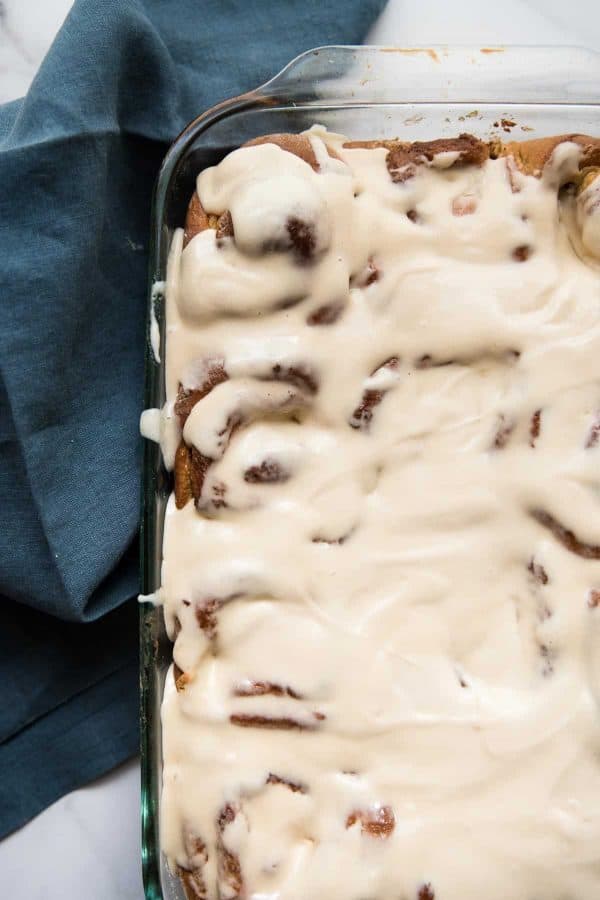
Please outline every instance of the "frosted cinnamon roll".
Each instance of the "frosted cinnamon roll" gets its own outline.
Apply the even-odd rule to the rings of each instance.
[[[165,516],[161,598],[174,655],[163,699],[162,846],[186,896],[193,899],[476,900],[595,900],[600,894],[600,528],[598,478],[600,383],[599,177],[600,140],[579,133],[506,144],[467,135],[423,142],[350,140],[316,127],[300,135],[270,135],[251,142],[199,174],[185,221],[173,239],[166,289],[165,406],[160,419],[175,449],[173,491]]]

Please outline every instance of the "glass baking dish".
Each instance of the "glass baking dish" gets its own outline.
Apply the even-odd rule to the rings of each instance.
[[[219,161],[231,149],[258,135],[287,131],[298,132],[316,123],[355,139],[395,138],[423,141],[467,131],[481,138],[525,139],[572,132],[600,135],[600,53],[576,47],[356,47],[332,46],[306,51],[261,88],[217,105],[191,122],[171,146],[161,169],[155,191],[151,239],[146,364],[145,408],[160,407],[164,404],[164,298],[160,284],[166,280],[167,257],[174,230],[182,225],[198,171]],[[148,603],[141,606],[141,649],[142,853],[145,890],[148,900],[185,900],[179,881],[170,875],[160,848],[161,727],[160,708],[165,675],[171,660],[171,644],[167,638],[160,609]],[[172,478],[164,468],[158,445],[146,440],[144,453],[141,538],[141,593],[150,595],[160,586],[163,516]],[[159,327],[162,352],[158,363],[151,347]]]

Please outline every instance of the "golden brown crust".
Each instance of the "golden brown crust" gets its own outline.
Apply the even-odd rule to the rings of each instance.
[[[183,840],[188,862],[185,868],[180,866],[177,873],[182,883],[187,900],[207,900],[208,895],[204,875],[204,870],[208,860],[208,852],[205,842],[188,829],[184,827]]]
[[[530,447],[535,448],[536,444],[541,432],[542,414],[542,409],[536,409],[532,414],[530,421],[529,438],[529,443]]]
[[[196,619],[200,628],[207,637],[209,641],[214,642],[217,636],[217,613],[227,600],[213,598],[207,598],[196,605],[195,611]]]
[[[578,193],[582,193],[600,178],[600,167],[596,166],[593,166],[586,169],[582,175],[581,181],[578,185]]]
[[[366,266],[359,272],[352,274],[350,278],[350,287],[355,288],[353,287],[365,288],[378,281],[381,276],[381,273],[373,257],[369,257]],[[409,218],[414,219],[410,215]]]
[[[192,495],[195,501],[199,500],[202,493],[202,489],[207,471],[213,461],[199,452],[196,447],[191,446],[191,457],[190,480]]]
[[[259,137],[247,142],[242,146],[247,147],[261,145],[267,143],[272,143],[284,150],[297,156],[309,164],[315,171],[319,171],[320,167],[314,150],[309,138],[303,134],[280,133],[278,134],[268,135]],[[339,158],[332,148],[328,147],[327,150],[329,155],[333,158]]]
[[[180,510],[193,498],[196,502],[200,498],[205,477],[212,460],[204,456],[193,446],[189,446],[182,440],[176,452],[174,470],[174,487],[176,506]]]
[[[218,217],[216,224],[216,236],[217,240],[227,237],[232,237],[234,233],[232,217],[229,211],[227,210]]]
[[[600,545],[591,544],[583,541],[569,529],[548,512],[540,509],[533,509],[530,513],[533,518],[543,527],[550,531],[556,540],[567,550],[585,559],[591,559],[596,560],[600,559]]]
[[[527,568],[532,577],[534,582],[540,585],[546,585],[549,581],[549,577],[544,566],[535,559],[535,557],[531,557],[528,563]]]
[[[499,450],[506,447],[516,427],[517,422],[501,413],[498,418],[494,439],[491,446],[495,450]]]
[[[301,783],[292,781],[281,777],[273,773],[269,773],[266,782],[267,785],[280,785],[288,788],[294,793],[299,793],[306,794],[308,791],[307,787]]]
[[[198,194],[194,191],[188,207],[185,221],[183,243],[184,248],[194,236],[209,227],[209,218],[202,206]]]
[[[370,149],[384,147],[388,150],[386,165],[393,182],[403,182],[414,175],[418,165],[432,161],[436,155],[443,153],[457,153],[457,159],[451,164],[455,166],[470,165],[482,165],[489,157],[489,145],[470,134],[464,133],[457,138],[445,138],[423,142],[379,141],[366,141],[346,142],[343,146],[348,149]]]
[[[426,883],[419,888],[418,895],[418,900],[435,900],[435,895],[430,883]]]
[[[384,389],[364,389],[359,405],[355,409],[349,421],[350,426],[355,429],[366,430],[369,428],[373,415],[374,408],[380,404],[386,392]],[[371,374],[372,376],[384,369],[396,370],[400,364],[400,360],[398,356],[393,356],[379,365]]]
[[[590,166],[600,166],[600,139],[580,134],[564,134],[556,136],[537,139],[521,142],[516,141],[506,142],[492,142],[490,148],[492,156],[512,156],[520,170],[525,174],[540,175],[558,145],[565,142],[571,142],[579,144],[583,151],[579,166],[580,171]]]
[[[277,460],[269,458],[265,458],[260,464],[248,467],[243,474],[244,481],[251,484],[278,484],[286,482],[290,478],[291,472],[283,467]]]
[[[488,157],[512,156],[519,169],[526,174],[539,175],[559,144],[569,141],[578,144],[584,149],[579,167],[581,171],[592,166],[600,166],[600,139],[580,134],[567,134],[525,141],[516,141],[504,142],[497,140],[486,142],[465,133],[456,138],[434,140],[426,142],[404,142],[391,140],[373,141],[351,141],[344,144],[344,148],[351,149],[361,148],[370,149],[383,147],[388,150],[387,165],[394,180],[407,180],[392,173],[401,173],[405,167],[432,160],[436,154],[444,152],[458,152],[459,156],[453,165],[481,165]]]
[[[184,230],[183,247],[184,249],[194,236],[208,228],[215,230],[217,239],[233,236],[233,223],[229,211],[226,211],[219,216],[207,214],[203,208],[197,193],[194,192],[187,211]]]
[[[174,410],[179,419],[182,428],[183,428],[191,411],[198,401],[202,399],[216,387],[226,381],[229,376],[225,369],[224,360],[220,358],[216,358],[207,361],[206,374],[202,384],[197,388],[185,389],[180,382],[176,400],[174,406]]]
[[[192,497],[191,480],[190,476],[191,464],[191,451],[182,440],[175,454],[174,475],[176,509],[182,509]]]
[[[175,683],[176,689],[178,692],[182,692],[185,688],[187,684],[191,681],[191,676],[187,673],[180,669],[180,668],[174,661],[173,666],[173,675]]]
[[[239,727],[250,728],[259,728],[275,730],[286,730],[309,731],[315,730],[324,717],[323,714],[313,713],[314,722],[304,722],[287,716],[281,717],[258,715],[260,714],[243,714],[235,713],[229,716],[230,723]]]
[[[206,888],[202,874],[200,870],[189,871],[179,866],[177,873],[182,884],[186,898],[186,900],[207,900]]]
[[[462,134],[456,139],[441,139],[428,142],[416,142],[390,150],[386,160],[387,167],[393,180],[404,180],[399,176],[405,166],[417,165],[423,161],[431,162],[436,155],[444,153],[458,153],[456,159],[452,165],[456,167],[466,165],[481,165],[489,158],[489,150],[487,144],[469,134]]]
[[[392,833],[395,827],[395,816],[391,806],[383,806],[375,809],[355,809],[346,818],[346,828],[350,828],[357,823],[360,823],[362,833],[382,839],[387,839]]]
[[[319,306],[307,316],[306,321],[307,325],[312,327],[319,326],[325,326],[335,324],[343,313],[345,308],[345,303],[341,300]]]
[[[236,817],[238,810],[230,804],[226,804],[219,814],[217,821],[217,863],[219,882],[226,886],[227,897],[236,900],[241,897],[243,886],[243,879],[239,857],[226,846],[224,838],[224,833],[228,825],[232,823]]]
[[[234,687],[233,694],[236,697],[252,697],[268,695],[282,697],[286,696],[298,700],[303,699],[301,695],[288,685],[281,685],[275,682],[261,681],[250,681],[247,683]]]

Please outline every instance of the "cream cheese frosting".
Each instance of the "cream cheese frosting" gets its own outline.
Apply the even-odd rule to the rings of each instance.
[[[558,189],[577,167],[580,146],[563,142],[538,178],[517,171],[511,156],[458,167],[455,154],[443,153],[400,183],[389,178],[385,148],[347,148],[342,137],[316,129],[308,134],[319,168],[270,143],[237,150],[198,177],[197,192],[207,214],[232,213],[233,237],[202,230],[184,248],[181,230],[173,238],[166,288],[166,408],[146,419],[147,432],[160,432],[168,466],[182,438],[208,461],[201,496],[178,509],[172,495],[166,513],[161,595],[176,667],[167,679],[162,710],[164,763],[161,814],[161,845],[193,897],[259,900],[596,900],[600,894],[600,233],[597,182],[577,196]],[[200,389],[216,364],[224,378],[193,406],[182,429],[175,408],[179,392]]]

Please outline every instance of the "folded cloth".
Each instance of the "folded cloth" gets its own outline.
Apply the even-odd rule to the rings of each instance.
[[[4,285],[0,328],[0,836],[18,827],[55,799],[132,755],[138,746],[136,656],[137,531],[141,445],[137,430],[142,398],[146,270],[151,190],[166,146],[190,119],[218,101],[259,85],[299,52],[321,43],[359,43],[385,0],[160,0],[77,0],[24,100],[0,107],[0,254]]]

